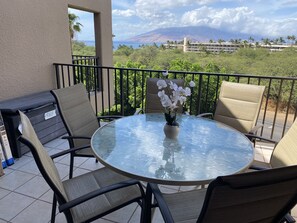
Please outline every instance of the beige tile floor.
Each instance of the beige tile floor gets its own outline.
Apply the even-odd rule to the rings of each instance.
[[[5,175],[0,178],[0,223],[46,223],[50,221],[52,197],[52,192],[51,190],[42,177],[34,161],[31,153],[27,153],[19,159],[15,159],[15,164],[5,169]],[[100,223],[132,223],[140,221],[140,209],[137,205],[133,204],[94,222]],[[74,175],[78,175],[102,167],[101,163],[95,163],[94,158],[75,158],[75,164]],[[50,155],[68,148],[68,144],[65,140],[57,139],[46,144],[45,147]],[[66,179],[68,176],[69,164],[69,156],[65,156],[56,159],[55,161],[61,177]],[[272,150],[272,146],[262,145],[256,147],[256,159],[269,162],[270,155]],[[169,192],[175,192],[178,190],[188,189],[189,188],[163,187],[162,190]],[[59,223],[66,222],[65,218],[63,214],[57,213],[56,222]],[[163,222],[158,211],[156,211],[153,220],[155,223]],[[293,210],[293,216],[297,218],[297,210]]]

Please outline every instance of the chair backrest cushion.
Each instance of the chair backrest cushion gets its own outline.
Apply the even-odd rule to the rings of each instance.
[[[297,166],[291,166],[289,167],[279,168],[252,172],[229,176],[219,177],[210,184],[207,191],[205,199],[198,222],[239,222],[243,223],[248,222],[278,222],[288,212],[295,206],[297,199]]]
[[[146,100],[145,113],[162,113],[164,112],[164,108],[162,105],[158,96],[158,92],[159,90],[157,86],[157,81],[161,79],[158,78],[148,78],[146,84]],[[184,80],[182,79],[166,79],[167,84],[168,83],[171,81],[179,86],[185,87],[184,86]],[[170,94],[171,94],[169,87],[168,87],[165,89],[165,93],[169,95]],[[182,113],[184,111],[183,110],[182,106],[179,106],[178,109],[178,113]]]
[[[293,165],[297,165],[297,119],[296,119],[290,128],[276,146],[272,154],[271,158],[270,163],[273,168],[275,167],[279,167]]]
[[[99,128],[99,126],[96,115],[88,98],[85,86],[81,83],[70,87],[54,90],[51,91],[56,99],[61,116],[69,135],[72,136],[80,136],[91,137],[95,130]],[[78,147],[86,144],[87,142],[84,140],[74,140],[74,146]]]
[[[260,86],[247,84],[235,83],[223,81],[221,87],[220,93],[214,117],[215,120],[222,122],[234,128],[243,133],[248,133],[256,124],[256,123],[261,105],[263,94],[266,86]]]
[[[27,116],[23,113],[19,111],[20,117],[21,118],[22,130],[21,141],[29,147],[33,155],[37,165],[40,171],[47,182],[56,191],[58,190],[61,193],[66,201],[67,197],[60,177],[57,169],[53,161],[50,157],[38,138],[34,129],[30,121]]]

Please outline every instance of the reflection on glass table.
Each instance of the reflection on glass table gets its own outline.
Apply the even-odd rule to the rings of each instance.
[[[148,182],[172,185],[194,185],[207,183],[218,176],[238,173],[248,168],[252,161],[254,156],[252,144],[243,134],[225,125],[215,121],[191,116],[182,115],[178,116],[178,121],[180,125],[180,132],[176,140],[166,138],[163,132],[163,127],[165,123],[163,114],[144,114],[121,118],[98,129],[94,134],[91,141],[93,150],[98,160],[108,167],[117,172],[132,178],[142,180]]]

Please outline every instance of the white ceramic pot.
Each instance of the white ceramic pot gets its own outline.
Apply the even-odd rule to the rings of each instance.
[[[167,138],[174,139],[176,139],[179,133],[179,126],[173,126],[167,124],[167,122],[164,126],[164,130],[163,128],[165,134]]]

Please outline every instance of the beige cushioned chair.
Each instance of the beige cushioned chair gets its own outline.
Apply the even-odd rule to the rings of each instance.
[[[221,87],[218,101],[213,119],[220,122],[224,123],[234,128],[243,133],[251,133],[255,134],[257,129],[259,128],[256,124],[260,109],[264,91],[266,86],[261,86],[223,81]],[[205,116],[202,114],[198,116]]]
[[[277,143],[276,144],[271,156],[270,162],[266,163],[258,161],[254,161],[252,167],[251,166],[252,169],[265,168],[271,168],[282,167],[292,165],[297,165],[297,119],[296,119],[290,128],[279,142]],[[262,140],[267,140],[260,137],[256,137]]]
[[[188,223],[195,222],[216,223],[220,222],[237,223],[249,223],[254,222],[269,223],[284,222],[284,216],[288,222],[294,222],[292,218],[288,213],[293,208],[297,201],[297,166],[291,166],[282,168],[258,171],[228,176],[219,177],[210,183],[208,189],[195,190],[171,194],[162,194],[156,184],[148,184],[147,193],[152,190],[155,199],[165,222],[168,223],[177,222]]]
[[[50,157],[39,140],[27,116],[20,112],[22,128],[22,134],[20,137],[20,141],[29,147],[32,153],[38,167],[42,175],[53,191],[54,195],[52,210],[52,215],[51,222],[55,222],[56,206],[57,200],[59,204],[59,211],[64,213],[68,222],[90,222],[107,214],[134,202],[142,203],[142,199],[144,195],[143,189],[138,181],[129,179],[106,168],[102,168],[64,181],[61,181],[58,171],[52,159],[66,154],[74,150],[73,148]]]
[[[103,116],[97,117],[93,109],[89,100],[85,86],[81,83],[70,87],[54,90],[51,91],[55,98],[56,99],[59,111],[69,136],[63,138],[67,138],[69,142],[70,148],[77,147],[90,144],[90,139],[93,134],[100,126],[100,119],[112,119],[122,117],[120,116]],[[72,177],[74,157],[76,156],[89,157],[94,157],[93,153],[90,147],[88,148],[70,153],[70,168],[69,177]]]
[[[162,113],[164,112],[164,108],[161,103],[159,98],[158,95],[159,90],[157,86],[157,81],[161,79],[158,78],[148,78],[146,84],[146,100],[145,113]],[[182,79],[166,79],[167,84],[168,83],[171,81],[179,86],[184,86],[184,80]],[[178,112],[178,113],[182,113],[183,112],[183,108],[180,106],[179,105]],[[171,89],[167,88],[166,87],[165,92],[168,94],[172,94],[168,91]]]

